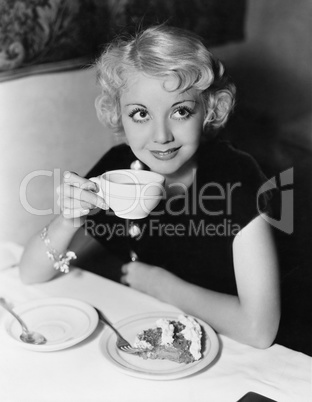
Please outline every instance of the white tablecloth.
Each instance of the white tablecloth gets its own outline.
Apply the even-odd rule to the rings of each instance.
[[[103,328],[100,324],[89,338],[77,345],[61,351],[41,353],[27,350],[16,345],[8,337],[3,326],[7,313],[0,308],[0,402],[89,402],[116,401],[121,402],[138,401],[191,401],[234,402],[250,391],[256,392],[280,402],[311,402],[311,358],[276,344],[265,351],[242,345],[221,335],[221,352],[213,364],[206,369],[192,376],[170,381],[153,381],[128,376],[116,370],[101,352],[99,344]],[[38,298],[53,297],[68,297],[82,300],[100,308],[113,323],[135,314],[158,311],[178,311],[177,309],[136,291],[77,268],[68,274],[47,283],[26,286],[20,281],[17,267],[2,265],[0,272],[0,295],[15,305]]]

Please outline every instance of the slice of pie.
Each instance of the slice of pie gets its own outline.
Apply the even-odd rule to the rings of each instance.
[[[201,342],[202,332],[201,327],[195,319],[189,316],[180,315],[177,320],[162,318],[157,320],[155,328],[144,330],[137,335],[134,344],[135,347],[142,349],[142,351],[138,354],[145,359],[165,359],[180,363],[190,363],[200,359],[202,355],[201,352]]]

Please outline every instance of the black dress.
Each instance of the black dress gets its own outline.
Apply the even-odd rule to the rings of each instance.
[[[122,264],[130,261],[130,250],[135,251],[141,262],[162,267],[191,283],[227,294],[237,294],[233,263],[232,246],[235,235],[263,211],[272,214],[271,205],[278,206],[275,216],[279,216],[280,195],[279,191],[261,193],[260,187],[267,181],[256,162],[251,156],[232,147],[229,143],[217,139],[202,144],[197,153],[198,168],[193,184],[182,198],[163,199],[148,218],[131,222],[117,217],[110,211],[97,210],[92,211],[85,223],[85,229],[102,244],[106,252],[98,261],[98,265],[91,263],[87,270],[120,282]],[[283,275],[283,268],[281,272],[282,308],[282,316],[276,342],[296,350],[312,355],[311,329],[312,319],[311,304],[307,302],[310,293],[311,269],[297,270],[291,275]],[[111,149],[95,166],[86,177],[97,176],[109,170],[128,168],[137,159],[127,145],[120,145]],[[131,237],[131,228],[134,223],[141,230],[137,237]]]
[[[100,242],[116,259],[112,259],[114,268],[111,279],[119,280],[121,265],[130,260],[130,250],[135,251],[141,262],[162,267],[191,283],[217,291],[230,294],[237,294],[233,265],[232,244],[235,236],[244,227],[269,206],[267,194],[258,194],[260,187],[266,180],[254,159],[249,155],[233,148],[228,142],[214,140],[202,143],[197,153],[198,168],[192,186],[181,196],[162,200],[152,213],[146,218],[135,221],[129,221],[116,217],[112,211],[97,210],[88,217],[85,226],[89,233]],[[136,158],[129,146],[122,144],[111,149],[88,174],[87,177],[97,176],[109,170],[128,168]],[[131,227],[135,224],[139,236],[131,237]],[[103,266],[103,271],[95,273],[105,276],[112,270]]]

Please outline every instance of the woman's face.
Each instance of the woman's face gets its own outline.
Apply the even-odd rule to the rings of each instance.
[[[198,148],[202,132],[204,113],[198,92],[194,89],[181,93],[177,91],[169,92],[175,87],[176,79],[172,77],[163,79],[152,78],[140,73],[132,76],[129,84],[120,99],[122,122],[127,140],[132,150],[138,159],[144,163],[153,171],[165,175],[174,175],[189,162],[191,161]]]

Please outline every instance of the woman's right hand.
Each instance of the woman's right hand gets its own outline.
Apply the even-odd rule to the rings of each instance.
[[[57,189],[57,193],[59,196],[57,204],[58,204],[62,212],[63,217],[66,219],[80,220],[80,225],[84,222],[86,215],[88,215],[91,210],[98,207],[102,209],[109,209],[103,198],[96,194],[99,190],[98,185],[92,181],[81,177],[75,173],[67,171],[63,175],[64,179],[63,182]]]

